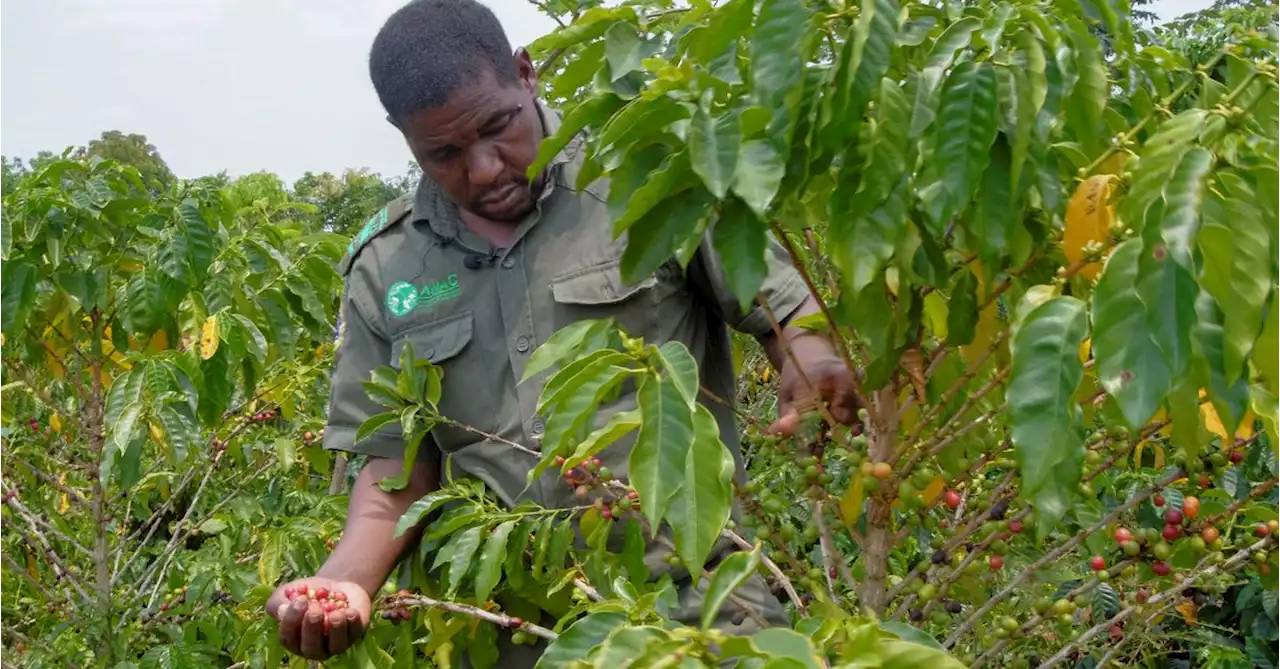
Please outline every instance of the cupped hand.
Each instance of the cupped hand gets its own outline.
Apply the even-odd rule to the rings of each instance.
[[[833,352],[828,352],[819,347],[803,348],[796,346],[795,353],[799,368],[789,359],[784,364],[780,376],[778,396],[779,402],[779,419],[767,428],[769,433],[788,437],[795,432],[802,420],[802,415],[820,402],[825,402],[833,418],[841,424],[850,425],[856,421],[858,405],[856,398],[854,372]]]
[[[372,612],[372,605],[368,593],[355,583],[318,577],[312,577],[283,584],[274,591],[267,602],[265,611],[279,622],[278,636],[282,644],[289,652],[311,660],[322,661],[342,653],[357,642],[368,627]],[[326,590],[331,601],[338,592],[345,598],[346,606],[325,613],[323,602],[313,598],[310,594],[323,594]]]

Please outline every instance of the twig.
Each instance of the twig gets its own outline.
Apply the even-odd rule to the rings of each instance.
[[[787,594],[801,617],[807,617],[808,613],[807,606],[794,588],[793,584],[775,562],[761,551],[760,556],[761,562]],[[729,529],[722,531],[722,536],[728,538],[741,549],[748,552],[756,548],[744,538]]]
[[[503,444],[523,453],[537,458],[541,458],[541,453],[513,441],[507,439],[478,429],[441,416],[442,422],[452,427],[463,430],[497,443]]]
[[[399,597],[390,600],[400,605],[432,608],[468,616],[491,623],[504,628],[522,631],[550,641],[555,640],[560,636],[549,629],[533,623],[509,616],[500,612],[492,612],[467,604],[437,600],[430,597],[418,595]]]
[[[819,500],[814,502],[812,511],[813,519],[819,531],[819,536],[821,551],[826,569],[825,575],[828,583],[828,589],[833,601],[838,603],[839,599],[835,592],[833,570],[837,573],[850,589],[856,591],[857,585],[846,563],[835,546],[834,539],[823,518],[823,502]]]
[[[37,580],[33,577],[10,557],[8,553],[0,553],[0,556],[13,572],[20,575],[33,585],[42,595],[47,600],[52,600],[56,598]]]
[[[5,457],[16,461],[23,466],[27,468],[39,478],[68,496],[69,499],[87,508],[91,507],[90,502],[79,492],[63,484],[55,477],[37,468],[33,464],[19,456],[6,452]]]

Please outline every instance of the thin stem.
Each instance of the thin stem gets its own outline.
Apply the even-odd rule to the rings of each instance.
[[[556,640],[559,635],[547,628],[498,612],[493,612],[467,604],[439,600],[421,595],[413,595],[388,600],[400,606],[413,606],[437,609],[471,617],[488,622],[501,627],[522,631],[550,641]]]
[[[775,562],[770,559],[762,550],[760,554],[761,562],[786,593],[796,608],[798,614],[802,617],[808,617],[807,606],[794,588],[793,584]],[[750,551],[756,548],[744,538],[727,528],[721,535],[729,539],[742,550]]]
[[[494,442],[503,444],[523,453],[537,458],[541,458],[541,453],[513,441],[507,439],[449,419],[442,416],[442,421],[449,426],[466,431]]]

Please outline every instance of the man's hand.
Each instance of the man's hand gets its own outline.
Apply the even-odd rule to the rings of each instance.
[[[267,613],[279,621],[279,639],[288,651],[311,660],[322,661],[342,653],[358,641],[369,625],[372,610],[370,597],[363,588],[354,583],[317,577],[293,581],[280,586],[271,595],[266,606]],[[311,589],[317,590],[323,588],[332,593],[343,593],[346,597],[347,607],[325,614],[319,602],[298,597],[291,602],[285,590],[304,593]]]
[[[779,418],[767,429],[771,433],[789,437],[801,424],[801,414],[816,409],[818,402],[825,401],[833,418],[842,424],[850,425],[857,419],[857,405],[853,372],[835,352],[833,345],[821,335],[796,335],[789,343],[799,367],[788,356],[784,358],[780,373],[779,398]]]

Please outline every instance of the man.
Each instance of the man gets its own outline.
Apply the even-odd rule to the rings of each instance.
[[[684,271],[675,260],[638,285],[624,285],[618,271],[623,242],[612,238],[604,204],[609,182],[600,180],[580,192],[573,187],[582,160],[581,140],[573,142],[531,183],[524,176],[543,138],[554,133],[559,118],[538,103],[536,71],[524,49],[513,52],[495,15],[473,0],[415,0],[391,16],[374,41],[370,57],[371,78],[391,122],[400,130],[425,174],[415,194],[391,202],[353,241],[341,266],[345,286],[325,448],[370,455],[354,486],[342,540],[315,577],[279,586],[266,607],[280,622],[280,638],[289,651],[318,660],[344,651],[370,623],[371,598],[419,537],[413,533],[393,539],[396,522],[411,503],[439,486],[442,455],[451,455],[453,472],[480,479],[504,503],[532,500],[549,507],[572,505],[572,491],[551,473],[525,488],[534,458],[462,430],[438,427],[421,449],[407,489],[384,493],[376,482],[401,470],[403,446],[396,432],[378,433],[356,444],[356,429],[367,417],[384,410],[367,398],[361,385],[379,365],[396,364],[405,342],[444,370],[441,414],[504,439],[536,447],[545,423],[534,411],[546,373],[518,385],[530,353],[560,328],[580,319],[613,317],[632,335],[654,343],[681,340],[698,360],[702,383],[721,398],[735,397],[727,324],[759,338],[781,375],[779,432],[792,431],[800,420],[791,401],[806,392],[800,372],[825,395],[836,418],[850,422],[854,414],[850,373],[826,340],[794,327],[785,331],[801,368],[791,364],[761,308],[744,311],[726,286],[723,268],[707,243]],[[817,308],[783,252],[774,247],[762,292],[777,317],[787,321]],[[285,598],[288,587],[323,587],[346,593],[350,608],[330,614],[327,635],[321,610]],[[701,593],[655,549],[646,561],[653,570],[671,572],[680,591],[680,618],[696,622]],[[758,575],[738,593],[772,624],[787,624],[781,608]],[[711,403],[711,409],[743,475],[737,432],[730,407]],[[530,666],[540,650],[511,644],[506,634],[500,641],[501,666]],[[600,454],[605,464],[624,477],[630,440]],[[600,412],[599,421],[635,405],[633,389]],[[752,632],[751,619],[736,625],[726,615],[720,626],[735,632]]]

